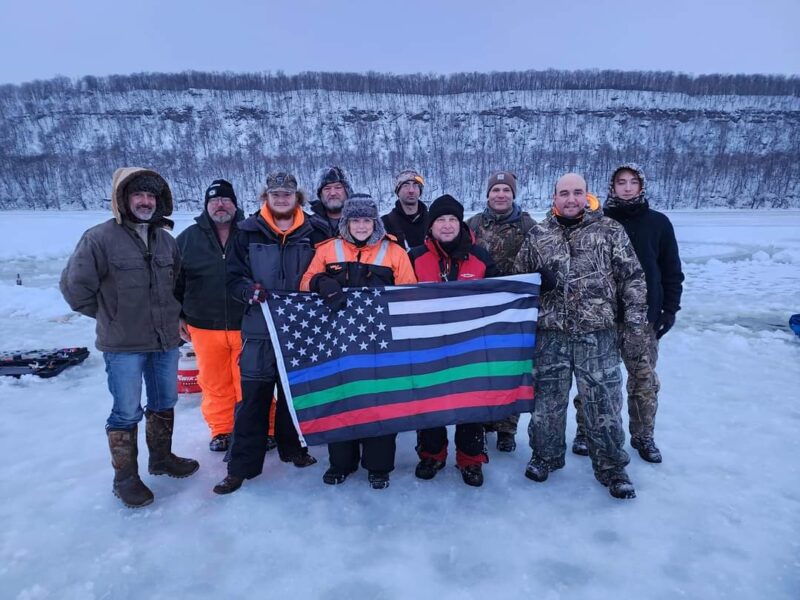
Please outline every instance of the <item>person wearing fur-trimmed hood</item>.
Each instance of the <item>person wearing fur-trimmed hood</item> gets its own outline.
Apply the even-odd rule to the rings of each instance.
[[[344,203],[338,237],[318,245],[314,256],[300,283],[300,290],[319,293],[328,307],[334,312],[344,308],[347,302],[342,287],[376,287],[417,283],[408,255],[385,231],[374,200],[366,194],[355,194]],[[369,484],[375,489],[382,489],[389,486],[389,473],[393,470],[396,447],[396,433],[380,436],[333,443],[328,445],[330,466],[323,476],[323,482],[331,485],[342,484],[360,465],[368,471]]]
[[[174,425],[174,407],[178,400],[177,385],[180,304],[173,294],[182,261],[175,241],[166,229],[171,228],[172,194],[166,180],[155,171],[134,166],[115,170],[112,182],[112,210],[114,217],[84,233],[61,276],[60,289],[72,309],[96,320],[97,348],[103,353],[109,390],[113,399],[113,406],[106,423],[106,431],[115,474],[112,491],[127,507],[135,508],[153,503],[154,494],[140,479],[138,471],[138,424],[145,416],[147,445],[149,452],[148,470],[152,474],[183,478],[195,473],[199,467],[197,461],[176,456],[171,451]],[[141,396],[143,379],[147,393],[146,409],[142,411]]]

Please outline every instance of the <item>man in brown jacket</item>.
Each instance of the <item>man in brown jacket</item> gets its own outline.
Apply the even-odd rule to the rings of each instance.
[[[138,476],[137,447],[138,424],[146,414],[146,439],[149,452],[149,473],[181,478],[192,475],[199,467],[196,461],[175,456],[171,451],[175,404],[177,400],[177,379],[180,305],[173,294],[176,277],[180,268],[180,255],[175,241],[165,228],[171,228],[172,194],[165,180],[156,172],[138,168],[122,168],[114,172],[112,187],[112,209],[114,218],[87,230],[82,237],[61,276],[60,289],[71,308],[96,320],[96,346],[103,354],[113,404],[106,428],[115,474],[112,492],[128,507],[141,507],[153,502],[153,494]],[[143,378],[147,393],[146,411],[141,410],[141,393]]]

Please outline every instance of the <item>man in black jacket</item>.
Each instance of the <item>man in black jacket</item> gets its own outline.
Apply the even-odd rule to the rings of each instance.
[[[654,428],[660,385],[655,369],[658,356],[658,340],[670,330],[675,323],[676,313],[680,310],[683,276],[677,243],[671,222],[665,215],[650,208],[646,195],[645,177],[640,167],[632,162],[618,167],[612,174],[604,210],[605,215],[621,223],[629,237],[645,274],[647,289],[648,320],[651,325],[649,345],[645,354],[635,360],[626,359],[629,424],[632,445],[647,462],[660,463],[663,457],[654,441]],[[573,453],[588,455],[581,415],[581,398],[575,397],[578,420],[578,430],[573,446]]]
[[[259,211],[240,223],[227,273],[227,293],[246,306],[241,326],[243,347],[240,359],[242,401],[236,408],[227,477],[213,488],[216,494],[226,494],[239,490],[244,480],[260,475],[268,445],[269,409],[274,389],[277,385],[277,402],[275,420],[275,433],[280,459],[301,468],[317,463],[305,447],[301,447],[279,379],[274,351],[262,309],[268,292],[274,290],[299,290],[299,283],[314,255],[314,248],[311,240],[314,230],[301,206],[304,198],[293,175],[283,172],[270,174],[261,196],[263,203]]]
[[[348,174],[344,169],[338,166],[330,166],[322,169],[317,175],[316,193],[318,198],[310,204],[309,222],[315,230],[312,241],[316,244],[339,235],[339,222],[341,218],[344,202],[353,195],[353,191]]]
[[[239,210],[235,193],[231,183],[223,179],[216,179],[205,192],[205,208],[192,225],[182,232],[177,239],[183,262],[175,293],[182,306],[181,324],[181,337],[192,342],[197,358],[199,370],[198,382],[203,392],[201,411],[211,431],[210,450],[223,452],[227,450],[233,426],[235,405],[241,398],[240,376],[238,363],[241,350],[241,321],[245,306],[229,296],[226,287],[226,270],[231,258],[232,243],[237,231],[237,222],[243,220],[243,213]]]
[[[427,207],[420,199],[424,186],[424,180],[418,172],[412,169],[406,169],[397,174],[395,181],[395,193],[398,198],[394,208],[381,218],[387,233],[393,235],[401,245],[408,249],[419,246],[424,243],[427,230]]]

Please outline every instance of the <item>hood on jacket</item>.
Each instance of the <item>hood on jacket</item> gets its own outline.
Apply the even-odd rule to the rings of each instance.
[[[165,179],[155,171],[139,167],[123,167],[115,170],[112,180],[111,209],[117,223],[122,224],[124,218],[128,216],[128,202],[124,194],[126,185],[135,177],[139,175],[147,175],[155,177],[161,181],[163,186],[163,192],[158,196],[154,219],[151,224],[161,226],[167,226],[171,228],[172,222],[164,217],[171,216],[173,209],[173,199],[171,190]]]
[[[615,168],[611,175],[608,188],[607,199],[616,198],[614,191],[614,182],[617,174],[622,170],[628,170],[634,172],[638,176],[641,186],[641,190],[636,199],[630,200],[626,202],[634,202],[638,199],[644,199],[646,196],[646,179],[642,169],[637,163],[631,162],[627,162]]]

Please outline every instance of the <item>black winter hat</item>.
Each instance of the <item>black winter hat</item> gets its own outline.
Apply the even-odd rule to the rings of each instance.
[[[205,193],[205,205],[206,209],[210,199],[218,197],[224,197],[232,199],[234,204],[238,207],[238,203],[232,184],[226,180],[222,179],[216,179],[210,184]]]
[[[125,197],[127,198],[132,194],[138,192],[145,192],[152,193],[158,200],[163,192],[163,184],[161,178],[151,175],[140,174],[134,177],[125,185]]]
[[[330,166],[318,171],[316,191],[317,198],[321,199],[321,194],[322,188],[329,184],[336,183],[341,183],[344,187],[348,198],[353,195],[353,190],[347,173],[343,168],[336,166]]]
[[[430,206],[428,212],[428,227],[430,227],[436,219],[444,215],[453,215],[457,217],[459,221],[463,221],[464,213],[464,206],[448,193],[435,199]]]

